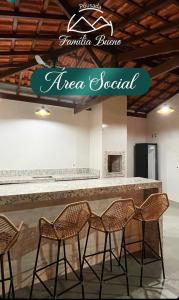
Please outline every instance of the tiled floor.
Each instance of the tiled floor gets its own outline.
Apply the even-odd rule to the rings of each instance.
[[[160,263],[156,263],[146,266],[144,276],[145,276],[144,283],[144,288],[139,287],[139,276],[140,269],[137,263],[129,258],[129,266],[130,298],[135,299],[145,298],[148,299],[160,298],[165,299],[175,299],[179,297],[179,205],[171,203],[171,206],[164,217],[164,251],[166,274],[166,279],[164,282],[160,277],[161,272]],[[126,299],[126,292],[125,281],[122,277],[114,280],[106,282],[103,289],[103,298],[110,299]],[[84,274],[86,279],[85,290],[87,299],[98,299],[99,283],[91,272],[87,269]],[[33,298],[38,299],[43,299],[48,298],[48,295],[41,284],[37,284],[34,289]],[[60,298],[72,298],[81,299],[81,290],[79,286]],[[16,297],[19,298],[28,299],[29,295],[29,287],[21,290],[17,291]],[[73,278],[67,284],[73,284]],[[54,283],[52,282],[48,282],[49,287]],[[63,280],[61,285],[65,286],[65,281]],[[97,266],[98,269],[100,266]]]

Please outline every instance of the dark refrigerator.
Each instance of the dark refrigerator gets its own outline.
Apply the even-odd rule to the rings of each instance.
[[[156,143],[139,143],[135,145],[134,150],[134,176],[137,177],[141,177],[158,180],[158,148]]]

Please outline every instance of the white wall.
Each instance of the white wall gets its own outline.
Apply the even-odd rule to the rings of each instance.
[[[102,166],[102,104],[100,104],[92,107],[92,109],[90,113],[90,149],[89,154],[90,152],[89,159],[89,164],[90,168],[95,168],[93,169],[101,170]]]
[[[1,140],[0,155],[0,170],[16,169],[59,168],[86,167],[90,167],[100,170],[102,175],[103,165],[104,151],[127,151],[127,119],[126,115],[127,107],[127,102],[126,97],[113,97],[107,101],[93,107],[92,111],[83,111],[75,116],[72,109],[53,107],[46,107],[50,110],[51,114],[48,118],[40,118],[34,115],[34,111],[41,105],[22,102],[0,100],[0,136]],[[109,124],[106,129],[101,128],[103,123]]]
[[[121,151],[126,153],[127,155],[127,97],[123,97],[115,96],[117,97],[112,97],[107,100],[108,101],[103,102],[103,116],[102,123],[103,121],[102,140],[102,156],[104,157],[105,150],[106,151]],[[127,174],[127,159],[125,163],[126,167],[125,170],[126,172],[125,177]],[[104,163],[103,166],[103,174],[105,173],[104,168]]]
[[[179,94],[172,98],[166,103],[172,106],[176,111],[168,115],[161,115],[157,113],[158,108],[153,111],[149,114],[147,119],[136,118],[130,117],[127,118],[128,136],[128,177],[134,176],[134,169],[133,148],[135,143],[152,142],[158,144],[159,164],[159,178],[163,184],[163,191],[167,192],[170,199],[179,202]]]
[[[140,143],[149,142],[158,143],[159,159],[159,178],[163,184],[163,190],[168,193],[170,199],[174,200],[179,202],[179,94],[166,102],[170,105],[175,109],[175,112],[166,116],[167,115],[161,115],[157,113],[158,108],[150,113],[147,119],[138,118],[130,117],[127,118],[128,144],[128,177],[134,176],[134,147],[135,143]]]
[[[111,97],[111,98],[103,103],[103,119],[102,121],[104,126],[103,131],[103,151],[125,151],[126,153],[127,147],[127,98],[125,97]]]
[[[145,143],[147,140],[147,119],[141,118],[131,117],[127,117],[127,166],[128,164],[127,172],[127,176],[129,177],[133,177],[134,175],[134,145],[137,143]]]
[[[90,112],[85,111],[75,116],[72,109],[53,107],[49,106],[48,108],[51,112],[51,116],[45,119],[39,118],[34,115],[34,112],[39,105],[14,101],[8,101],[0,100],[0,107],[0,170],[11,169],[22,169],[45,168],[61,168],[84,167],[89,167],[89,116]]]
[[[148,142],[154,142],[158,143],[159,149],[159,178],[162,180],[163,184],[164,191],[167,192],[170,198],[171,199],[179,202],[179,94],[169,100],[168,102],[176,111],[168,115],[161,115],[157,113],[157,110],[152,111],[149,115],[147,125],[148,123]]]

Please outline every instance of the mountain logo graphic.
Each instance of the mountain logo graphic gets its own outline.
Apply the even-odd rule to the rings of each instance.
[[[112,22],[107,20],[102,16],[101,16],[93,23],[89,22],[84,16],[82,16],[76,21],[74,21],[76,14],[74,14],[71,18],[68,24],[67,32],[75,32],[84,34],[89,33],[100,30],[106,27],[109,27],[111,31],[111,37],[113,34],[113,26]],[[91,10],[93,11],[97,11],[101,13],[103,13],[101,10],[93,8],[88,8],[84,9],[79,11],[79,12]]]

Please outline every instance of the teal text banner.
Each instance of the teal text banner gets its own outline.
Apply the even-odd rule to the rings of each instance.
[[[33,90],[37,95],[42,96],[103,96],[107,95],[112,96],[122,95],[131,96],[139,96],[145,94],[149,90],[151,81],[150,78],[149,73],[142,68],[44,68],[38,70],[33,73],[31,80],[31,86]]]

